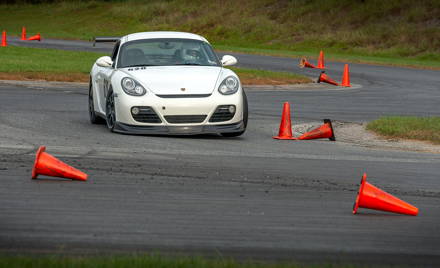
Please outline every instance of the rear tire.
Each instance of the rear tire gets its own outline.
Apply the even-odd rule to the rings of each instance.
[[[222,133],[220,134],[224,137],[237,137],[241,135],[246,131],[248,120],[248,104],[247,97],[243,89],[243,120],[244,128],[242,131],[236,132],[226,133]]]
[[[92,86],[92,82],[90,79],[89,88],[88,100],[89,116],[90,122],[93,124],[100,124],[104,123],[104,119],[97,115],[94,109],[93,91]]]

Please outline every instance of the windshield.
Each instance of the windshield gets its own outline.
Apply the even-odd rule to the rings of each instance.
[[[122,45],[119,53],[118,64],[118,68],[142,66],[162,66],[185,65],[218,66],[221,66],[216,55],[208,43],[196,40],[188,39],[145,39],[128,42]]]

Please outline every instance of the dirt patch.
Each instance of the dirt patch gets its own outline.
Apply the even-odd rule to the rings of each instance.
[[[40,89],[69,89],[74,88],[86,90],[88,89],[88,81],[86,82],[59,82],[55,81],[35,80],[0,80],[0,85],[10,85],[21,86],[29,88]]]
[[[400,139],[392,139],[380,136],[370,131],[366,130],[366,124],[337,122],[332,122],[337,142],[376,149],[388,149],[393,150],[414,151],[419,152],[440,153],[440,145],[436,145],[426,142],[414,140]],[[293,128],[294,136],[298,136],[316,127],[320,126],[323,122],[313,122],[311,123],[294,125]]]
[[[258,77],[254,77],[250,76],[249,78],[246,74],[239,74],[240,79],[243,85],[277,85],[298,84],[309,84],[313,81],[307,78],[296,78],[298,79],[290,78],[276,78]]]
[[[71,82],[89,82],[89,74],[79,73],[51,73],[29,72],[21,72],[17,73],[13,72],[10,73],[0,72],[0,80],[14,80],[31,81],[35,80],[44,81]],[[291,85],[295,84],[299,85],[304,84],[311,84],[311,80],[306,78],[300,78],[296,79],[290,78],[278,78],[256,77],[249,76],[245,74],[241,74],[240,77],[242,84],[247,85],[270,85],[274,86],[283,85]]]
[[[3,79],[0,72],[0,84],[17,85],[21,86],[34,87],[54,88],[77,87],[81,87],[88,88],[88,84],[89,80],[81,81],[73,81],[65,82],[56,80],[36,79],[20,79],[20,76],[16,79],[12,76],[8,79]],[[331,87],[331,88],[321,83],[305,83],[303,84],[299,84],[265,85],[255,85],[243,84],[243,88],[246,90],[267,90],[271,91],[304,90],[310,90],[317,89],[315,90],[324,89],[344,90],[348,88]]]
[[[10,73],[0,72],[0,80],[15,80],[30,81],[37,80],[67,82],[89,82],[89,74],[79,73],[51,73],[29,72],[23,72],[13,73],[15,72]]]

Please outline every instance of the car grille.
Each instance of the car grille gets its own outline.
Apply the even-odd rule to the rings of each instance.
[[[163,98],[203,98],[211,96],[211,94],[178,94],[166,95],[162,95],[156,94],[156,96]]]
[[[133,119],[139,122],[146,123],[161,123],[162,121],[151,107],[141,107],[137,106],[138,109],[139,107],[139,113],[135,115],[135,114],[132,113]]]
[[[235,111],[234,109],[234,113],[230,113],[229,108],[232,105],[220,105],[222,106],[218,106],[216,110],[211,117],[209,121],[210,122],[221,122],[230,120],[234,117],[235,113]]]
[[[164,116],[167,122],[172,123],[178,124],[185,123],[202,123],[205,119],[208,116],[206,115],[167,115],[169,116]]]

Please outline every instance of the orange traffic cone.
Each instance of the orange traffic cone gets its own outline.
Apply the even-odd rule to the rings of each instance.
[[[279,133],[278,136],[275,136],[272,138],[276,139],[287,140],[293,140],[297,139],[292,136],[291,120],[290,113],[290,104],[286,101],[283,106],[283,111],[279,129]]]
[[[313,64],[309,63],[305,57],[302,57],[299,64],[299,67],[302,68],[306,67],[307,68],[316,68]]]
[[[330,119],[324,119],[324,124],[317,128],[305,133],[296,139],[301,140],[307,140],[314,139],[327,138],[332,141],[336,141],[334,134],[331,121]]]
[[[66,164],[49,154],[45,152],[46,146],[40,146],[37,152],[34,165],[32,171],[32,179],[36,179],[38,175],[43,175],[56,177],[69,178],[69,179],[86,181],[88,176],[88,175]]]
[[[322,71],[317,81],[317,83],[323,82],[331,84],[338,86],[340,85],[335,81],[330,78],[330,77],[325,74],[325,71]]]
[[[22,41],[26,40],[26,29],[23,25],[22,29],[21,40],[24,40]]]
[[[324,58],[324,54],[322,50],[321,49],[320,54],[318,60],[318,64],[317,68],[321,69],[325,69]]]
[[[344,72],[343,73],[341,86],[347,87],[351,87],[349,73],[349,68],[348,64],[345,64],[344,68]]]
[[[37,35],[32,36],[27,39],[28,40],[30,41],[33,40],[41,41],[41,36],[39,32]]]
[[[416,216],[418,213],[418,208],[415,207],[374,186],[366,181],[367,177],[367,173],[364,173],[360,184],[359,192],[353,207],[353,214],[356,214],[359,207],[391,212],[403,214]]]
[[[3,31],[2,34],[2,39],[1,44],[0,46],[3,47],[7,47],[6,32],[7,31]]]

